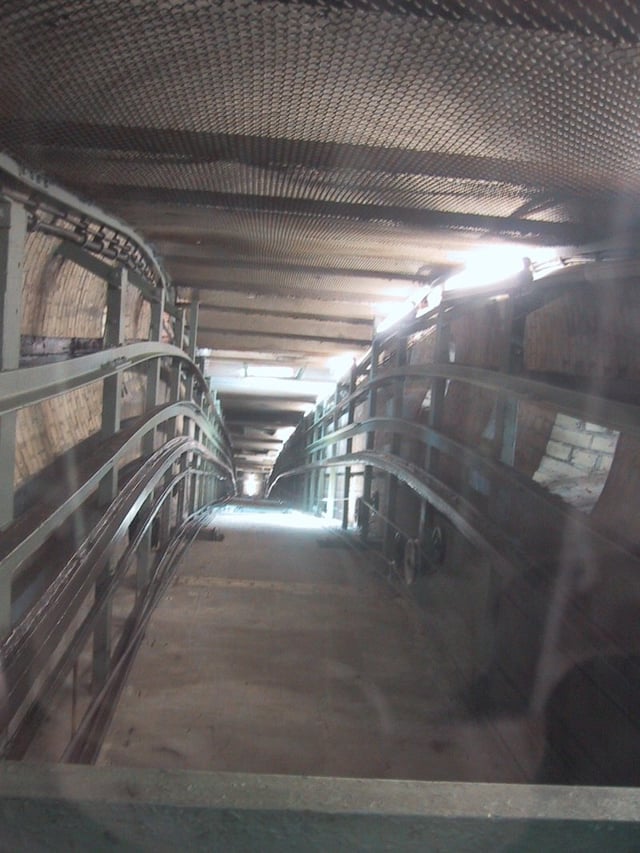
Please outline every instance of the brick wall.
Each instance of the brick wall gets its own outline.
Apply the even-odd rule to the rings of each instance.
[[[635,280],[605,281],[586,285],[581,292],[566,295],[533,313],[527,319],[525,335],[525,366],[527,370],[558,372],[567,375],[585,377],[593,380],[622,377],[640,379],[640,340],[637,333],[640,323],[640,293]]]
[[[615,281],[613,273],[599,272],[598,281],[588,282],[580,292],[563,296],[530,315],[527,321],[525,339],[525,367],[530,370],[556,373],[590,380],[595,393],[602,392],[611,380],[637,381],[640,377],[640,339],[637,333],[640,323],[640,291],[634,279]],[[633,484],[640,479],[640,459],[634,450],[635,440],[623,434],[617,441],[616,434],[602,427],[585,424],[559,415],[536,479],[577,506],[592,511],[592,517],[610,531],[640,543],[640,530],[633,520],[640,495]],[[575,494],[573,485],[582,471],[584,495]]]
[[[557,414],[544,454],[533,479],[549,491],[561,497],[566,502],[583,511],[591,511],[599,497],[611,468],[619,434],[602,426],[583,421],[563,414]]]
[[[22,315],[22,334],[56,337],[101,337],[104,330],[104,318],[106,285],[101,279],[63,258],[56,252],[62,241],[37,233],[28,235],[25,250],[25,274],[23,284]]]
[[[27,237],[25,251],[25,271],[22,295],[22,334],[55,337],[101,337],[104,331],[106,296],[106,285],[103,280],[60,256],[57,251],[61,241],[35,232]],[[49,465],[52,460],[100,430],[102,410],[102,383],[95,383],[88,387],[75,390],[22,410],[18,413],[14,485],[19,488]],[[126,315],[125,338],[129,340],[143,340],[149,338],[150,308],[136,288],[128,287],[126,297]],[[122,418],[141,414],[147,380],[142,372],[128,371],[123,377]]]

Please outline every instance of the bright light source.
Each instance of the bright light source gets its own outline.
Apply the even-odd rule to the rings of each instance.
[[[327,360],[327,366],[331,376],[336,381],[341,379],[351,367],[356,357],[353,351],[332,357]]]
[[[274,434],[275,438],[284,442],[288,440],[295,430],[295,427],[291,426],[289,427],[282,427],[276,430]]]
[[[297,530],[325,530],[329,527],[336,527],[341,523],[339,520],[323,519],[295,510],[268,509],[237,506],[231,504],[219,511],[224,514],[224,527],[237,526],[243,527],[248,526],[273,527]]]
[[[376,332],[384,332],[399,322],[412,311],[415,309],[416,302],[409,301],[394,307],[388,315],[377,324],[376,328]]]
[[[446,292],[457,290],[481,288],[500,283],[516,276],[525,269],[525,258],[529,259],[534,266],[538,264],[548,264],[558,261],[557,254],[553,248],[539,248],[513,244],[497,244],[483,247],[464,254],[457,254],[450,259],[464,262],[465,266],[464,270],[448,278],[445,283]]]
[[[434,285],[436,286],[431,286],[427,295],[426,300],[422,300],[422,306],[417,312],[417,317],[438,307],[442,300],[444,288],[443,285]]]
[[[257,495],[259,490],[259,484],[257,476],[254,474],[249,474],[244,477],[243,482],[243,491],[245,495],[249,497],[253,497]]]
[[[295,377],[297,370],[290,366],[273,364],[267,365],[251,364],[247,364],[245,374],[248,377],[283,379],[290,379]]]
[[[401,304],[397,306],[385,317],[376,325],[376,332],[383,332],[389,329],[414,312],[418,306],[422,306],[416,314],[420,315],[437,307],[440,303],[442,299],[442,287],[429,284],[419,289],[414,289],[410,298]]]

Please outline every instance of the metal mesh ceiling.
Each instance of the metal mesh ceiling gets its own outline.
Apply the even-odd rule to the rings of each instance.
[[[430,153],[414,180],[413,204],[430,206],[436,177],[464,178],[473,169],[494,204],[496,179],[533,190],[581,192],[638,187],[638,12],[626,3],[584,2],[355,3],[177,2],[114,0],[99,4],[86,2],[5,2],[2,15],[3,144],[24,152],[26,145],[50,147],[54,172],[79,149],[95,152],[107,171],[128,161],[139,168],[137,181],[174,187],[219,181],[220,161],[253,166],[254,152],[266,147],[273,159],[268,178],[262,170],[230,169],[224,180],[233,190],[292,196],[333,193],[357,203],[362,190],[349,169],[341,169],[342,147],[364,146],[365,151],[349,152],[367,175],[367,196],[384,205],[408,178],[402,167],[403,151]],[[93,183],[84,157],[78,163],[77,183]],[[367,148],[378,147],[375,168],[367,169]],[[164,144],[152,141],[160,129],[173,132]],[[327,165],[326,145],[332,145],[333,162]],[[492,160],[500,164],[500,177],[492,174]],[[389,186],[392,175],[400,177],[398,186]],[[479,205],[486,192],[478,186]]]
[[[0,14],[0,147],[130,221],[156,244],[177,284],[206,300],[209,293],[283,295],[301,331],[287,331],[288,341],[322,340],[322,334],[308,328],[310,307],[293,299],[344,300],[345,323],[354,296],[369,304],[382,294],[381,279],[365,280],[354,271],[388,272],[387,284],[404,293],[410,274],[438,274],[452,264],[451,251],[486,235],[556,244],[584,241],[618,225],[621,214],[635,218],[640,186],[640,9],[636,3],[599,0],[317,0],[278,2],[251,0],[73,0],[69,2],[4,0]],[[227,349],[255,349],[261,342],[238,326],[236,338],[226,322]],[[278,351],[277,325],[262,340],[263,351]],[[201,342],[215,348],[214,336]]]

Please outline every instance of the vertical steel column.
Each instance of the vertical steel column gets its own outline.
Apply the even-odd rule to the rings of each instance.
[[[189,310],[189,338],[187,353],[194,363],[196,358],[197,332],[199,309],[198,301],[192,301]],[[185,505],[187,508],[187,514],[191,514],[191,477],[187,476],[181,482],[179,488],[177,516],[179,524],[182,520],[184,515]],[[185,418],[183,426],[183,433],[197,440],[201,439],[199,427],[190,419]],[[180,464],[180,470],[185,471],[189,468],[197,465],[197,456],[193,453],[183,455]],[[194,390],[195,378],[192,371],[187,378],[186,399],[200,402],[194,399]]]
[[[434,363],[447,363],[451,360],[450,349],[451,336],[449,324],[445,314],[445,303],[441,302],[439,310],[436,329],[436,339],[434,357]],[[437,431],[441,429],[447,383],[447,379],[437,377],[432,379],[431,386],[431,399],[429,411],[429,426]],[[421,506],[421,513],[419,525],[419,542],[423,543],[427,527],[433,525],[435,520],[433,507],[425,501]],[[438,473],[439,453],[432,445],[427,445],[425,457],[425,470],[430,474],[437,477]]]
[[[196,358],[197,331],[199,312],[199,304],[196,300],[190,303],[189,314],[189,323],[188,321],[189,335],[187,353],[194,363]],[[194,376],[191,372],[187,381],[187,398],[191,399],[193,394],[194,384]]]
[[[321,466],[316,469],[315,496],[316,515],[321,515],[325,488],[326,469]],[[324,418],[325,412],[325,406],[324,401],[319,404],[319,422],[317,426],[317,438],[320,439],[325,435],[326,429]],[[317,452],[316,457],[316,461],[321,461],[325,458],[326,452],[326,448],[320,448]]]
[[[151,525],[144,535],[137,552],[137,565],[136,588],[139,595],[149,583],[151,566],[152,530]],[[153,359],[147,369],[147,382],[145,408],[149,411],[157,406],[159,402],[160,379],[161,373],[161,359]],[[158,288],[155,300],[151,302],[151,312],[149,338],[152,341],[160,341],[162,336],[162,326],[164,313],[165,297],[164,288]],[[142,445],[142,453],[147,457],[155,451],[156,428],[145,434]],[[149,497],[141,511],[141,516],[145,517],[151,510],[153,501]]]
[[[308,512],[318,511],[317,498],[319,478],[319,468],[313,468],[310,473],[309,484]],[[313,425],[311,431],[311,444],[321,437],[321,427],[318,423],[320,407],[318,403],[314,408],[313,413]],[[320,451],[311,452],[310,460],[312,463],[320,460]]]
[[[170,402],[175,402],[179,401],[180,397],[182,378],[182,363],[180,359],[175,359],[171,372],[170,387]],[[174,322],[174,345],[178,348],[183,349],[186,318],[184,310],[180,310]],[[169,424],[168,435],[168,439],[175,437],[177,433],[177,418],[172,418]]]
[[[385,514],[388,522],[385,522],[383,552],[386,557],[391,557],[396,529],[395,524],[397,515],[396,510],[398,486],[398,478],[390,474],[387,477],[387,498]],[[394,380],[392,404],[392,417],[398,419],[403,417],[404,387],[404,378]],[[396,339],[396,350],[394,354],[394,365],[399,368],[404,367],[407,362],[407,349],[408,341],[406,336]],[[401,439],[394,431],[391,442],[391,451],[392,455],[399,455],[401,448]]]
[[[372,466],[365,466],[364,472],[362,501],[368,506],[363,507],[363,514],[361,526],[361,534],[364,541],[368,537],[371,513],[368,505],[371,503],[373,471]],[[372,344],[369,377],[370,382],[376,378],[380,348],[378,341],[374,340]],[[377,389],[371,385],[368,396],[368,406],[367,419],[375,418],[377,403]],[[375,432],[370,428],[366,434],[366,450],[373,450],[375,446]]]
[[[343,514],[342,515],[342,529],[347,530],[349,521],[349,507],[351,467],[347,466],[345,470]],[[349,396],[352,397],[355,391],[357,376],[357,368],[354,362],[351,370],[349,386]],[[351,400],[348,407],[347,422],[348,427],[353,424],[355,409],[355,404]],[[352,453],[353,440],[349,438],[346,445],[346,454]]]
[[[304,507],[307,512],[310,512],[312,508],[313,480],[313,469],[305,474],[304,499]],[[315,436],[315,409],[314,407],[311,426],[306,426],[305,432],[310,433],[310,440],[307,444],[312,444]],[[303,460],[306,464],[307,458],[307,452],[305,444]],[[313,462],[313,454],[308,454],[308,461]],[[307,416],[305,416],[306,421]]]
[[[159,397],[161,366],[161,359],[154,359],[149,364],[147,371],[147,382],[145,408],[148,412],[159,404]],[[165,299],[165,292],[163,288],[158,288],[157,297],[150,305],[151,312],[149,338],[150,341],[161,342]],[[144,437],[142,451],[144,455],[151,455],[155,449],[155,442],[156,430],[154,429]]]
[[[115,268],[107,282],[106,309],[106,319],[104,337],[104,344],[106,348],[119,346],[124,343],[125,325],[125,304],[128,279],[126,268]],[[93,690],[98,691],[105,682],[109,672],[111,653],[111,621],[112,599],[110,594],[95,626],[93,638]],[[106,440],[118,432],[120,428],[122,383],[122,371],[115,375],[106,377],[103,382],[102,415],[101,436]],[[101,509],[107,506],[116,498],[118,490],[118,472],[116,466],[101,480],[98,491],[98,502]],[[96,599],[110,586],[113,567],[110,561],[94,584]]]
[[[160,510],[159,537],[161,543],[166,543],[170,535],[172,505],[173,495],[168,494]],[[182,363],[180,359],[175,359],[171,370],[169,394],[171,403],[180,401],[182,378]],[[182,350],[184,342],[186,315],[184,310],[179,310],[174,321],[174,345]],[[167,441],[172,439],[178,434],[178,427],[177,418],[173,418],[168,422],[167,433]],[[170,483],[173,475],[173,465],[165,474],[162,490]]]
[[[19,368],[24,244],[26,236],[26,212],[22,206],[14,202],[0,198],[0,371],[13,370]],[[11,412],[0,417],[0,472],[2,479],[0,490],[0,530],[5,529],[14,519],[14,490],[17,412]],[[0,633],[4,635],[9,630],[11,621],[11,576],[3,574],[0,579]]]
[[[335,518],[335,507],[337,480],[337,476],[338,470],[336,466],[331,466],[328,470],[328,480],[327,503],[326,514],[329,519]],[[339,382],[336,386],[334,401],[334,413],[332,423],[334,434],[337,430],[339,421],[339,407],[341,386]],[[336,441],[332,444],[331,457],[337,456],[338,447]]]
[[[440,306],[436,329],[436,340],[434,358],[436,364],[450,362],[450,357],[449,347],[450,343],[450,330],[445,314],[445,305],[443,301]],[[431,385],[431,400],[429,412],[429,426],[437,430],[441,428],[447,380],[442,378],[433,378]],[[437,475],[438,453],[432,446],[427,446],[425,467],[428,473]]]
[[[505,465],[514,466],[517,437],[518,401],[501,392],[497,398],[495,406],[495,423],[494,456]],[[508,302],[503,305],[503,328],[504,340],[500,367],[501,372],[509,374],[521,372],[526,318],[526,309],[520,304],[521,314],[514,317],[514,296],[510,295]],[[510,516],[511,508],[505,490],[498,488],[492,482],[491,499],[496,516],[502,524]]]
[[[515,456],[518,408],[518,401],[503,393],[498,396],[496,404],[495,436],[496,446],[496,457],[506,465],[513,466],[515,461]],[[512,295],[505,306],[505,313],[503,319],[504,339],[504,345],[501,363],[501,371],[508,374],[519,373],[522,368],[522,356],[526,317],[525,311],[518,318],[514,317],[514,301]]]

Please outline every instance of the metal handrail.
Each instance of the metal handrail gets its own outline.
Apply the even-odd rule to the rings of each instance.
[[[38,715],[42,716],[42,708],[47,707],[64,681],[75,661],[90,637],[95,625],[113,590],[122,579],[128,569],[135,554],[156,518],[165,500],[178,482],[193,472],[183,471],[175,475],[165,487],[162,494],[156,501],[130,541],[109,577],[109,585],[96,590],[93,603],[75,631],[69,643],[51,671],[47,674],[40,686],[35,697],[30,696],[30,705],[5,745],[4,757],[17,759],[22,758],[34,731],[34,725],[39,723]]]
[[[207,383],[199,369],[185,351],[174,345],[157,342],[135,342],[58,362],[9,370],[0,372],[0,415],[40,402],[135,367],[151,359],[160,358],[179,359],[185,363],[197,378],[215,413],[215,407]]]
[[[516,550],[511,539],[470,504],[438,479],[412,463],[407,462],[392,454],[386,454],[366,450],[354,452],[299,466],[278,475],[269,488],[269,494],[280,479],[304,473],[318,468],[348,466],[359,464],[371,466],[393,475],[406,484],[419,496],[429,501],[433,507],[450,520],[471,543],[503,565],[512,565],[515,560]],[[518,552],[518,560],[521,564],[525,556]]]
[[[145,595],[138,599],[114,653],[112,667],[107,680],[100,692],[93,697],[77,729],[73,734],[62,755],[61,761],[71,763],[94,763],[100,751],[104,737],[139,647],[144,637],[147,624],[172,579],[174,570],[180,558],[196,536],[202,524],[202,514],[196,514],[184,522],[164,551]],[[172,483],[180,479],[179,474]],[[167,488],[165,497],[171,492]]]
[[[497,393],[505,393],[516,399],[550,406],[579,418],[593,421],[619,431],[624,430],[640,436],[640,406],[586,393],[524,376],[517,376],[498,371],[452,363],[434,363],[380,369],[374,377],[362,382],[354,392],[344,397],[303,431],[307,433],[324,421],[329,421],[346,413],[350,405],[354,405],[370,391],[398,379],[445,379],[466,383]]]
[[[156,497],[155,502],[129,542],[109,578],[109,585],[96,591],[93,603],[75,631],[69,643],[51,671],[46,676],[39,686],[37,695],[28,697],[30,704],[7,741],[3,754],[5,758],[22,759],[34,735],[43,715],[42,709],[48,707],[53,698],[64,682],[75,661],[89,639],[96,623],[105,607],[110,596],[128,570],[137,551],[163,506],[165,500],[169,498],[177,484],[188,476],[201,475],[201,471],[188,471],[177,472],[164,487],[162,493]],[[183,524],[181,531],[192,520],[201,516],[203,510],[199,510]],[[163,561],[176,538],[181,539],[181,532],[180,531],[163,553]],[[153,578],[146,587],[153,587]],[[91,705],[95,705],[95,697]]]
[[[488,457],[468,446],[463,444],[428,426],[396,418],[375,417],[327,435],[307,447],[309,454],[322,448],[377,429],[415,439],[429,446],[484,470],[515,489],[526,492],[528,498],[542,510],[551,510],[563,519],[570,519],[572,525],[588,534],[592,543],[615,553],[618,557],[638,562],[638,556],[618,540],[612,539],[591,524],[587,516],[567,505],[559,504],[557,500],[534,482],[513,468]],[[352,464],[358,451],[352,453],[309,462],[281,472],[274,468],[274,475],[268,486],[268,495],[280,479],[325,467],[333,467]],[[404,461],[394,454],[382,453],[375,451],[361,451],[369,454],[368,458]],[[447,488],[443,481],[431,474],[423,473],[435,483]],[[393,474],[381,460],[380,464],[373,462],[365,462]],[[423,471],[411,463],[406,463],[414,472]],[[459,496],[452,492],[456,506],[460,501]],[[418,496],[429,498],[417,492]]]
[[[189,437],[178,437],[169,441],[148,459],[107,508],[104,515],[52,583],[47,592],[18,625],[14,627],[0,646],[0,651],[8,687],[8,709],[10,716],[16,712],[30,689],[29,675],[44,664],[63,637],[82,602],[91,591],[93,583],[104,568],[114,548],[127,533],[129,526],[174,462],[186,453],[193,451],[215,464],[215,458],[207,448]]]
[[[98,461],[92,474],[45,518],[40,517],[37,507],[25,517],[18,518],[3,534],[0,543],[0,584],[3,576],[15,577],[20,567],[45,542],[52,532],[73,514],[97,489],[100,482],[142,437],[160,424],[177,416],[186,415],[206,429],[209,423],[207,418],[199,413],[194,403],[181,402],[167,405],[144,416],[144,421],[132,431],[122,431],[119,435],[122,444],[106,460]],[[228,475],[235,487],[235,476],[228,452],[223,460],[212,457],[213,463]]]

